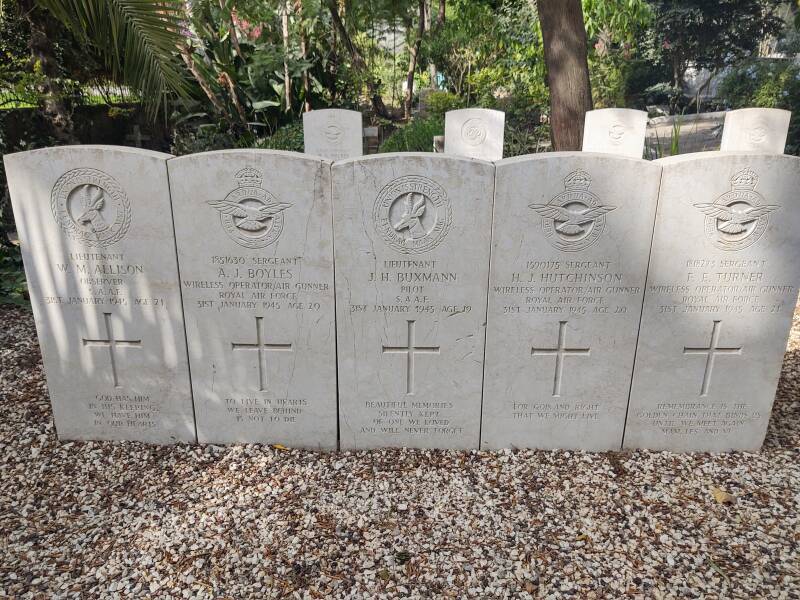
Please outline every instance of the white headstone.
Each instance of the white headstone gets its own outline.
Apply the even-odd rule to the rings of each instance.
[[[800,183],[800,158],[780,155],[707,152],[664,159],[662,182],[624,443],[625,447],[691,451],[759,450],[765,436],[800,283],[800,236],[800,206],[796,200]]]
[[[304,152],[332,160],[340,160],[363,156],[362,114],[357,111],[341,109],[320,109],[303,113]]]
[[[336,448],[337,435],[332,227],[329,162],[290,152],[245,150],[202,153],[168,161],[170,174],[198,436],[200,442],[258,442],[327,449]]]
[[[444,153],[464,157],[481,159],[491,161],[502,159],[503,155],[505,113],[501,111],[477,108],[470,108],[452,111],[448,111],[445,116],[445,130]]]
[[[582,151],[587,152],[595,152],[612,154],[634,158],[642,158],[644,147],[647,125],[647,113],[639,110],[614,108],[587,111],[585,118]]]
[[[158,443],[195,440],[195,434],[166,165],[169,155],[136,149],[95,146],[66,146],[4,156],[4,160],[58,436],[63,439],[134,440]]]
[[[659,166],[643,160],[576,152],[563,152],[507,159],[497,164],[492,259],[489,290],[482,437],[482,449],[516,447],[618,450],[621,446],[661,170]]]
[[[782,154],[785,148],[791,116],[790,111],[780,109],[758,108],[748,108],[726,112],[720,149],[722,151],[735,151],[758,152]]]
[[[335,234],[340,434],[341,448],[408,447],[437,448],[477,448],[479,438],[486,299],[494,174],[493,164],[436,154],[406,153],[384,154],[333,165],[334,230]]]

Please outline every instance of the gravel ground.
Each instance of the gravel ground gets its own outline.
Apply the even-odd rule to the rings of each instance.
[[[0,309],[0,597],[23,598],[548,598],[800,598],[800,316],[798,312],[764,451],[758,454],[709,455],[644,452],[595,454],[559,451],[471,452],[393,450],[326,454],[253,445],[229,447],[180,445],[164,448],[133,443],[60,443],[56,441],[32,319],[20,309]]]

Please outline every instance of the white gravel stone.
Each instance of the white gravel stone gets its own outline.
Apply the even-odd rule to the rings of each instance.
[[[473,451],[385,450],[327,453],[253,445],[225,447],[163,446],[109,442],[59,444],[56,440],[32,319],[24,310],[0,307],[0,595],[12,598],[593,598],[799,598],[800,566],[800,312],[796,317],[765,447],[759,454],[675,454],[664,452],[599,453],[544,451]],[[716,487],[735,497],[733,504],[718,504],[709,488]]]

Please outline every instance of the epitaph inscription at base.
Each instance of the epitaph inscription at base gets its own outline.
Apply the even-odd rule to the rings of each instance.
[[[195,436],[166,165],[169,155],[139,150],[97,146],[67,146],[4,156],[5,163],[58,436],[63,439],[131,440],[159,443],[195,440]]]
[[[621,445],[659,183],[660,167],[641,160],[589,153],[550,153],[531,157],[508,159],[497,164],[492,261],[490,277],[483,410],[482,449],[517,447],[615,450]]]
[[[332,224],[330,194],[330,162],[288,152],[247,150],[205,153],[169,160],[181,278],[199,442],[256,442],[325,449],[336,448],[336,399]]]
[[[663,176],[624,442],[625,447],[688,451],[758,450],[764,440],[798,293],[800,244],[800,205],[796,199],[800,183],[800,161],[797,157],[713,152],[662,159]]]
[[[333,166],[335,228],[340,437],[342,448],[409,447],[436,448],[477,448],[479,435],[486,300],[494,168],[490,163],[444,156],[404,153],[344,162]]]

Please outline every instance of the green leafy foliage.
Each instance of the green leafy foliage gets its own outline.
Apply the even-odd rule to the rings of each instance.
[[[455,94],[450,92],[437,90],[429,93],[426,100],[427,110],[431,115],[438,116],[443,116],[446,112],[464,107],[463,99]]]
[[[29,306],[29,300],[25,276],[20,251],[18,246],[10,246],[3,244],[0,247],[0,304],[14,304],[22,306]]]
[[[281,127],[274,132],[271,136],[257,139],[254,144],[256,148],[303,152],[304,148],[303,128],[302,122],[298,121]]]
[[[720,94],[732,108],[757,107],[786,109],[792,112],[786,153],[800,154],[800,66],[792,61],[779,59],[773,60],[759,59],[745,62],[730,71],[720,85]]]
[[[433,148],[433,136],[444,135],[444,119],[440,116],[431,116],[424,118],[416,118],[410,121],[407,125],[399,127],[395,132],[382,143],[379,149],[379,153],[394,152],[431,152]]]
[[[44,7],[69,28],[75,37],[102,58],[113,79],[131,86],[139,90],[152,115],[156,115],[165,100],[165,94],[173,93],[183,97],[189,93],[184,71],[174,51],[183,43],[182,27],[185,17],[183,0],[37,0]]]

